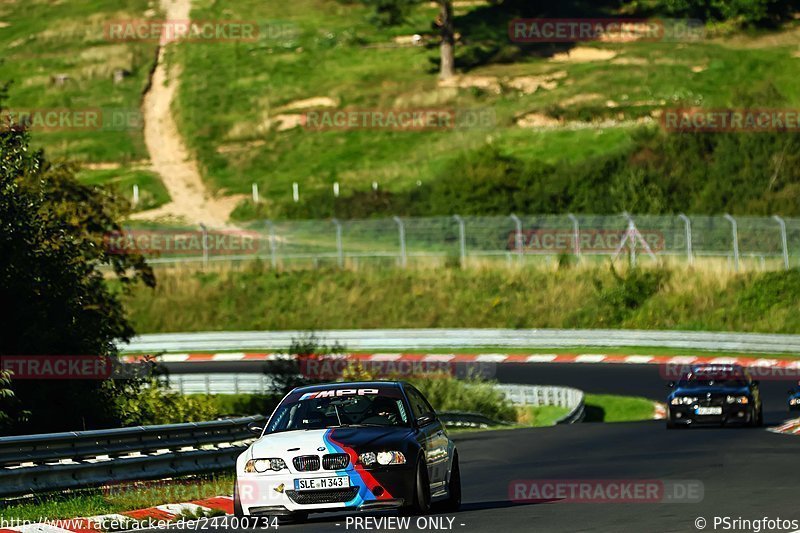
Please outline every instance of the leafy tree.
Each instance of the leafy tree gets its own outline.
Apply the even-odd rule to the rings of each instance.
[[[374,9],[370,17],[370,21],[378,27],[385,27],[399,25],[405,21],[409,12],[415,5],[420,3],[420,0],[361,0],[363,4]]]
[[[4,316],[0,323],[0,355],[61,356],[90,355],[116,357],[115,341],[128,339],[134,332],[125,317],[118,293],[110,291],[105,281],[103,268],[116,273],[123,291],[139,281],[153,287],[156,279],[141,256],[111,254],[103,237],[109,233],[122,230],[119,222],[129,209],[127,203],[103,189],[83,185],[74,178],[75,169],[71,164],[49,162],[42,152],[29,149],[29,133],[15,124],[0,125],[0,301],[4,302]],[[9,419],[19,421],[8,431],[27,432],[70,430],[115,426],[122,418],[116,397],[138,386],[136,380],[82,380],[46,381],[15,378],[12,387],[19,401],[18,409],[31,411],[26,424],[19,423],[20,412],[13,410],[4,414]],[[0,112],[7,93],[8,83],[0,91]]]

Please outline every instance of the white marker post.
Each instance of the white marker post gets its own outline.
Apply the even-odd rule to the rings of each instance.
[[[297,182],[293,182],[293,200],[295,203],[299,202],[299,186]]]
[[[134,184],[133,187],[132,205],[134,208],[138,205],[139,201],[139,188],[137,184]]]
[[[333,191],[334,197],[338,198],[340,193],[339,184],[340,183],[336,182],[333,185]]]
[[[259,203],[260,199],[259,198],[258,184],[254,183],[252,185],[252,198],[254,203]]]

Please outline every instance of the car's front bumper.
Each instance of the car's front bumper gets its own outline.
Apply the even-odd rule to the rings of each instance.
[[[274,515],[278,516],[298,512],[321,512],[347,509],[360,510],[370,510],[402,507],[412,501],[415,481],[415,470],[407,466],[399,466],[365,471],[349,470],[345,473],[339,472],[339,476],[347,476],[350,480],[350,487],[341,489],[303,490],[295,490],[295,480],[299,479],[322,478],[336,476],[337,472],[282,473],[276,474],[238,474],[236,491],[244,515]]]
[[[692,406],[672,405],[668,406],[667,420],[676,425],[699,425],[748,424],[752,422],[753,413],[750,405],[734,404],[722,405],[722,413],[719,415],[698,415]]]

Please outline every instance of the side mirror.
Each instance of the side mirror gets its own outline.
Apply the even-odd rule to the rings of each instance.
[[[264,427],[253,423],[247,426],[247,430],[251,432],[252,433],[260,435],[263,431]]]

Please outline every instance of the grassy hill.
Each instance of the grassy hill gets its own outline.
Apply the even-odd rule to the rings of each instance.
[[[170,59],[183,65],[175,109],[180,130],[212,189],[245,194],[255,182],[265,201],[257,206],[245,200],[234,213],[238,218],[367,216],[378,213],[437,214],[458,208],[460,212],[529,211],[675,211],[797,214],[798,160],[792,155],[800,145],[795,135],[761,133],[758,141],[695,138],[692,144],[658,131],[656,114],[664,107],[742,107],[748,98],[758,104],[797,108],[800,32],[792,22],[767,31],[733,31],[733,24],[709,25],[707,37],[697,42],[626,42],[513,46],[505,34],[511,12],[483,2],[456,2],[459,78],[445,87],[438,83],[435,63],[438,56],[432,23],[438,13],[433,3],[419,3],[401,25],[381,29],[370,22],[370,11],[358,1],[320,0],[218,2],[194,0],[192,18],[257,21],[263,29],[257,42],[187,42],[177,45]],[[0,45],[9,51],[4,76],[17,80],[10,94],[11,106],[80,106],[137,107],[152,63],[155,43],[109,43],[96,35],[105,20],[159,16],[147,0],[78,0],[64,4],[17,0],[0,5],[0,19],[11,23],[0,31]],[[120,168],[88,168],[83,178],[93,182],[114,181],[128,191],[132,172],[147,172],[140,128],[121,132],[38,132],[33,140],[53,153],[92,163],[121,164]],[[436,131],[341,130],[312,131],[298,124],[306,111],[414,109],[421,108],[472,110],[492,117],[493,126]],[[612,9],[570,2],[556,7],[574,16],[631,15],[633,6]],[[166,200],[153,175],[141,177],[151,206]],[[119,65],[132,73],[122,84],[111,84],[110,72]],[[48,75],[67,72],[77,83],[54,87]],[[344,199],[334,205],[332,183],[339,182]],[[300,183],[300,204],[292,202],[292,182]],[[497,194],[499,207],[475,199]],[[644,14],[659,2],[634,4]],[[414,46],[409,36],[422,34],[424,45]],[[520,205],[506,206],[505,196],[518,198]],[[476,182],[491,184],[470,194]],[[715,175],[705,190],[696,185]],[[713,155],[715,142],[729,143]],[[668,174],[681,171],[681,184]],[[746,149],[760,145],[751,157]]]
[[[89,183],[108,183],[130,196],[133,183],[139,183],[142,207],[151,207],[164,202],[166,194],[157,177],[147,169],[148,155],[144,144],[139,108],[154,60],[157,42],[109,41],[105,32],[108,22],[119,20],[158,18],[160,11],[147,0],[71,0],[67,2],[36,0],[10,0],[0,3],[0,46],[2,50],[0,82],[12,81],[7,105],[10,110],[29,111],[57,109],[80,111],[99,110],[103,117],[96,128],[32,129],[33,146],[45,148],[52,158],[68,158],[84,165],[81,178]],[[116,70],[125,70],[124,80],[115,84],[113,77]]]

